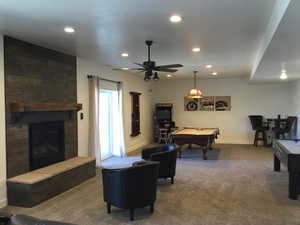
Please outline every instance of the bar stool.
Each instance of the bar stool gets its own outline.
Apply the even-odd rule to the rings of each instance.
[[[165,128],[159,128],[158,141],[158,143],[162,143],[163,142],[164,144],[168,144],[169,140],[169,129]]]
[[[249,117],[252,127],[252,129],[255,131],[254,146],[256,146],[257,148],[259,140],[260,141],[263,141],[265,147],[266,145],[267,147],[267,138],[266,131],[269,129],[268,126],[264,126],[263,120],[263,116],[259,115],[250,115]]]
[[[275,127],[273,130],[276,139],[284,139],[286,138],[286,134],[290,133],[292,128],[292,127],[296,121],[297,119],[297,117],[293,117],[291,116],[286,119],[286,120],[285,126],[283,127]]]

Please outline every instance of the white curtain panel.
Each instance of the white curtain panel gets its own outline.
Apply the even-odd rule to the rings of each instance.
[[[93,76],[88,79],[89,83],[89,155],[96,158],[96,165],[99,166],[101,165],[101,153],[100,142],[99,121],[99,112],[100,90],[100,79],[96,77]]]
[[[119,156],[122,157],[126,157],[127,153],[125,146],[124,128],[124,121],[123,98],[123,85],[121,82],[117,84],[118,96],[118,116],[120,127],[119,131],[120,139],[120,147],[119,145],[120,152]]]

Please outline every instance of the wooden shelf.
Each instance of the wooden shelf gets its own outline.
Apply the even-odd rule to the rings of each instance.
[[[10,104],[10,108],[11,112],[16,112],[14,113],[23,112],[41,112],[60,111],[80,111],[82,108],[82,104],[78,104],[74,103],[75,104],[59,103],[46,103],[37,102],[33,103],[12,103]]]

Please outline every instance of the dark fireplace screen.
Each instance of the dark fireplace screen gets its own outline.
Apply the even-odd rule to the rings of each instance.
[[[64,121],[59,121],[57,122],[50,122],[38,123],[30,124],[29,131],[30,139],[29,137],[30,143],[30,170],[34,170],[40,168],[65,160],[64,154],[65,156],[64,132]]]

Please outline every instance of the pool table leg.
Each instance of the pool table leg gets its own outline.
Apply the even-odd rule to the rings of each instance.
[[[208,148],[210,150],[214,149],[212,147],[213,142],[214,144],[214,139],[210,139],[209,141]]]
[[[206,157],[207,149],[208,148],[203,148],[202,152],[203,150],[203,159],[206,160],[207,160],[207,155]]]
[[[182,146],[179,147],[178,157],[181,158],[182,154]]]

